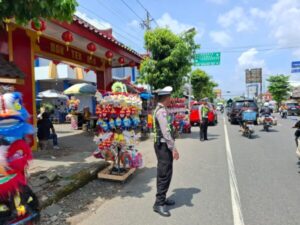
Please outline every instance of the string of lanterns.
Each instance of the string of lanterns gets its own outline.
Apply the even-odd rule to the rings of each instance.
[[[37,39],[39,43],[39,38],[46,29],[46,23],[44,20],[40,19],[37,21],[31,21],[31,28],[36,31],[37,35]],[[70,44],[74,41],[74,39],[73,35],[70,31],[66,31],[62,33],[61,37],[65,44],[68,52]],[[95,53],[97,49],[95,43],[91,42],[86,45],[86,46],[91,58]],[[108,49],[105,53],[105,57],[108,61],[110,65],[114,56],[113,52],[109,50]],[[125,63],[125,58],[121,56],[121,57],[118,58],[118,62],[122,67]],[[136,66],[136,63],[134,61],[130,61],[127,66],[132,67],[132,68]],[[4,20],[4,23],[8,24],[12,21],[8,18]],[[60,62],[55,62],[56,65]],[[139,65],[137,65],[137,66],[139,70]],[[86,69],[89,70],[85,72],[87,72],[90,70]]]
[[[33,21],[32,19],[31,24],[31,28],[36,31],[37,35],[37,40],[39,43],[39,39],[43,32],[44,31],[46,30],[46,22],[43,20],[39,19],[38,21]]]

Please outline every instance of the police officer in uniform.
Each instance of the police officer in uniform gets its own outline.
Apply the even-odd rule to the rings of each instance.
[[[157,167],[157,189],[156,200],[154,205],[153,210],[162,216],[167,217],[171,215],[166,206],[174,205],[175,201],[171,199],[167,199],[166,195],[169,188],[172,176],[173,168],[173,159],[178,160],[179,158],[179,154],[176,148],[170,121],[168,120],[169,116],[166,107],[170,101],[170,96],[172,91],[172,87],[166,87],[162,89],[157,91],[157,95],[158,103],[156,108],[154,112],[153,121],[153,126],[155,135],[154,142],[154,147],[158,162]]]
[[[202,103],[199,108],[199,112],[200,126],[200,140],[203,141],[208,140],[207,136],[208,124],[208,115],[209,109],[207,105],[208,98],[204,98],[202,101]]]

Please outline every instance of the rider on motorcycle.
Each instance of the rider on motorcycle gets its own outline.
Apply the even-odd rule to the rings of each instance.
[[[272,110],[269,106],[269,103],[267,102],[265,102],[263,107],[261,108],[260,112],[261,116],[264,116],[262,117],[267,116],[271,116]]]
[[[295,139],[297,147],[298,147],[298,139],[300,136],[300,121],[299,121],[292,127],[298,129],[296,130],[294,136],[295,134]]]
[[[224,105],[222,105],[224,104],[220,105],[220,112],[223,113],[224,111]]]
[[[281,117],[283,117],[287,115],[287,112],[288,108],[286,104],[282,104],[279,109],[279,114],[280,112]]]
[[[250,106],[248,101],[245,101],[242,108],[240,110],[238,114],[238,119],[239,117],[238,121],[242,132],[244,129],[244,122],[242,118],[243,112],[249,109]]]

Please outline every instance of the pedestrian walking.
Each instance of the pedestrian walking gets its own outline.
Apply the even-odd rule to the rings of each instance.
[[[209,108],[207,104],[208,99],[206,98],[202,100],[202,103],[199,108],[199,112],[200,126],[200,141],[204,141],[209,139],[207,137],[208,123],[208,116]]]
[[[42,141],[48,141],[46,140],[52,139],[53,143],[53,148],[55,149],[59,149],[58,142],[57,134],[56,133],[53,125],[50,119],[49,118],[49,114],[48,112],[44,112],[42,115],[42,119],[41,119],[37,122],[37,126],[38,130],[37,131],[37,135],[40,143]],[[53,132],[51,133],[50,134],[50,129]]]
[[[179,158],[179,154],[175,146],[175,141],[170,121],[169,120],[169,114],[166,107],[170,101],[170,96],[172,91],[172,87],[166,87],[156,92],[157,96],[158,102],[157,106],[154,112],[153,120],[154,138],[154,147],[158,162],[157,167],[157,189],[156,200],[154,205],[153,210],[162,216],[167,217],[171,215],[166,206],[174,205],[175,201],[171,199],[167,199],[166,195],[168,191],[172,177],[173,169],[173,159],[178,160]]]

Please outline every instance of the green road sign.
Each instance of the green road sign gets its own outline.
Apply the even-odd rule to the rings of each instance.
[[[220,61],[221,53],[219,52],[211,52],[209,53],[205,53],[195,54],[194,59],[194,65],[197,66],[207,66],[216,65],[220,65]]]

